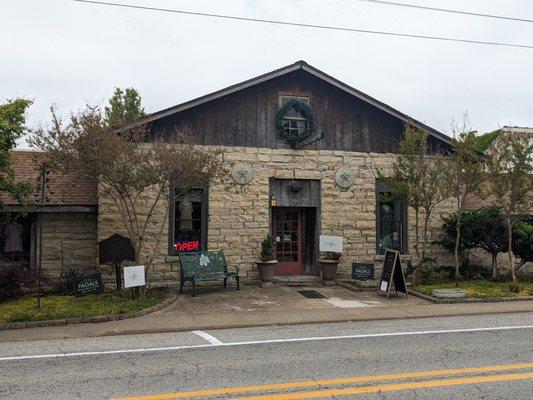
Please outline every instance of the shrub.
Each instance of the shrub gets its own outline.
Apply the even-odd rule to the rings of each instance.
[[[27,270],[25,271],[21,270],[20,266],[16,265],[12,265],[0,262],[0,301],[10,300],[18,297],[22,295],[25,287],[30,287],[34,285],[35,280],[32,272]]]
[[[519,293],[520,291],[520,287],[517,282],[513,282],[509,283],[509,290],[513,293]]]
[[[453,266],[443,265],[437,266],[425,264],[420,267],[420,284],[425,285],[435,283],[442,283],[453,280],[455,276],[455,269]]]
[[[74,292],[74,279],[81,275],[78,271],[71,268],[61,272],[60,278],[55,288],[57,294],[72,295]]]
[[[273,239],[269,236],[268,237],[264,239],[261,243],[261,260],[264,261],[269,261],[273,259],[273,249],[274,243]]]

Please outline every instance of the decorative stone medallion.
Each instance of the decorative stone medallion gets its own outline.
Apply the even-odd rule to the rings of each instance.
[[[232,168],[231,173],[232,178],[237,184],[241,185],[245,185],[249,183],[252,179],[253,174],[252,173],[252,167],[247,164],[239,163]]]
[[[355,176],[353,172],[350,168],[346,167],[340,167],[335,173],[335,174],[334,178],[337,185],[342,188],[346,189],[352,186],[354,182],[355,178]]]

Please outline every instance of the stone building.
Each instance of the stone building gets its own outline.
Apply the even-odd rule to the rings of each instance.
[[[222,148],[236,184],[230,191],[215,182],[209,187],[198,187],[176,200],[171,196],[159,203],[158,218],[164,224],[162,234],[156,225],[149,233],[151,245],[157,247],[156,257],[148,277],[151,284],[176,284],[178,277],[178,253],[182,251],[223,249],[230,264],[239,265],[244,278],[256,279],[258,274],[254,263],[259,257],[261,240],[270,235],[274,239],[278,274],[303,274],[318,275],[319,235],[342,236],[344,253],[340,269],[341,274],[350,274],[352,262],[375,262],[378,266],[387,247],[397,248],[408,259],[413,253],[413,214],[403,201],[392,201],[384,195],[388,190],[386,183],[376,179],[376,169],[387,171],[394,160],[406,123],[428,131],[430,147],[436,151],[450,149],[450,138],[440,132],[316,69],[302,61],[288,66],[173,107],[148,115],[140,122],[148,124],[152,136],[169,138],[178,130],[189,129],[200,145]],[[98,239],[102,240],[121,229],[120,218],[111,201],[99,195],[98,204]],[[432,238],[440,232],[441,214],[453,211],[452,201],[440,204],[429,225]],[[437,248],[433,248],[434,256],[441,262],[450,256]]]
[[[97,186],[94,182],[51,171],[46,174],[48,181],[46,185],[44,206],[40,206],[39,184],[41,170],[37,152],[16,150],[11,153],[13,170],[17,181],[29,181],[36,190],[30,200],[31,205],[23,207],[15,200],[4,194],[0,199],[3,205],[3,221],[6,227],[0,236],[0,262],[19,265],[23,269],[35,269],[38,263],[39,251],[39,241],[38,228],[42,223],[42,270],[47,279],[48,289],[52,288],[63,273],[69,270],[84,271],[94,271],[97,266]]]

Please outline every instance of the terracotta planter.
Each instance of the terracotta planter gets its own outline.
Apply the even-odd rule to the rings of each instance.
[[[265,283],[271,283],[273,278],[274,274],[275,267],[278,262],[277,260],[271,260],[269,261],[256,261],[256,263],[258,267],[260,279],[262,284]]]
[[[336,278],[338,265],[340,262],[340,260],[319,260],[320,267],[322,272],[322,277],[324,281],[331,281],[335,279]]]

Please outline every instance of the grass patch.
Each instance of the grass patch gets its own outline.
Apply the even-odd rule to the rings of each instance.
[[[466,291],[468,298],[510,297],[531,296],[533,295],[533,280],[523,280],[519,282],[520,291],[517,293],[512,292],[509,288],[509,283],[494,282],[486,280],[467,280],[460,282],[460,288]],[[415,290],[423,294],[431,296],[433,289],[451,288],[455,288],[455,282],[446,282],[416,286]]]
[[[130,290],[121,293],[109,292],[78,297],[62,295],[50,295],[41,298],[41,310],[37,308],[37,298],[27,295],[17,299],[0,303],[0,323],[36,321],[71,318],[123,314],[132,312],[152,306],[162,301],[170,295],[168,289],[155,289],[147,291],[145,298],[132,300]]]

